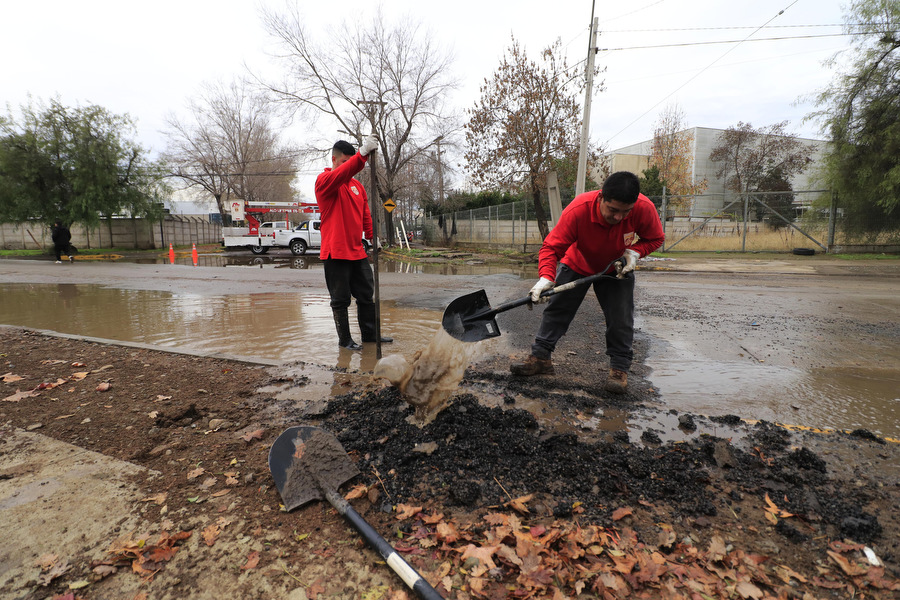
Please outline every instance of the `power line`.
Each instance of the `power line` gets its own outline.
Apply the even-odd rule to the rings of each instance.
[[[743,42],[738,42],[688,80],[680,86],[661,99],[655,104],[608,139],[607,143],[629,128],[669,98],[682,89],[714,65],[739,46]],[[757,28],[746,37],[743,41],[747,40],[756,33],[764,28],[770,23],[781,15],[800,0],[793,0],[789,5],[780,11],[765,23]]]
[[[637,46],[613,48],[602,48],[597,51],[610,52],[615,51],[649,49],[711,45],[735,43],[733,44],[740,44],[746,42],[754,42],[777,41],[807,39],[864,35],[869,34],[857,33],[838,33],[836,34],[823,34],[804,36],[796,36],[765,38],[734,40],[726,40],[699,42],[689,42],[643,46]],[[896,31],[884,32],[887,33],[896,33]]]

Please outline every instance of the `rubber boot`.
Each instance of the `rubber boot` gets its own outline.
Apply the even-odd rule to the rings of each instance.
[[[376,341],[376,333],[375,304],[357,304],[358,322],[363,343],[370,343]],[[393,338],[385,336],[381,336],[381,343],[389,343],[393,342]]]
[[[354,341],[351,336],[350,332],[348,311],[345,307],[344,309],[333,309],[333,315],[336,328],[339,339],[339,347],[346,348],[352,350],[361,350],[362,346]]]

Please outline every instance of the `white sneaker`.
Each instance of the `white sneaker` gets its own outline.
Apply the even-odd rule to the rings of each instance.
[[[62,261],[58,260],[54,262],[57,264],[62,264]]]

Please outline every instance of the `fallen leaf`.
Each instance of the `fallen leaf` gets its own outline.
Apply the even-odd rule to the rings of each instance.
[[[102,564],[93,568],[92,572],[102,578],[116,573],[117,569],[115,566]]]
[[[40,395],[39,393],[34,390],[27,390],[23,392],[17,389],[16,393],[10,396],[3,398],[3,401],[10,402],[18,402],[25,398],[36,397]]]
[[[489,546],[479,547],[473,544],[468,544],[463,550],[461,558],[464,562],[468,558],[473,557],[479,560],[480,564],[489,569],[493,569],[497,567],[492,558],[499,548],[501,546]]]
[[[423,516],[423,522],[426,524],[434,524],[438,523],[442,521],[444,517],[443,513],[438,513],[428,516]]]
[[[74,362],[69,366],[76,368],[81,367],[85,367],[86,365],[85,363],[81,362]]]
[[[628,507],[622,507],[615,510],[612,514],[612,520],[616,521],[620,520],[626,516],[634,514],[632,508]]]
[[[203,539],[207,546],[213,546],[218,537],[221,532],[221,530],[217,524],[211,524],[204,529],[201,535]]]
[[[187,473],[187,479],[189,480],[194,479],[205,473],[205,469],[201,467],[192,470]]]
[[[223,489],[211,494],[211,497],[221,497],[231,492],[227,489]]]
[[[248,443],[255,439],[260,440],[265,430],[263,429],[259,429],[254,431],[253,431],[241,436],[241,440],[242,439]]]
[[[847,558],[842,555],[829,550],[826,552],[831,559],[843,570],[845,574],[851,577],[857,577],[855,576],[863,575],[868,571],[867,567],[851,564]]]
[[[396,516],[397,520],[402,520],[410,518],[414,516],[422,510],[422,506],[415,506],[404,504],[397,504],[396,509],[398,514]]]
[[[362,497],[368,495],[368,487],[364,484],[359,484],[352,487],[350,491],[345,495],[345,500],[350,500]]]
[[[525,514],[529,514],[529,511],[526,505],[533,497],[533,494],[528,494],[528,495],[519,497],[512,500],[505,505],[508,506],[514,510],[521,513]]]
[[[759,600],[764,597],[764,593],[755,585],[749,582],[741,581],[735,586],[735,590],[743,599],[752,598],[755,600]]]
[[[241,570],[247,570],[255,568],[258,564],[260,559],[260,555],[258,551],[252,551],[248,556],[247,562],[242,566],[241,565]]]
[[[724,541],[721,537],[716,535],[711,538],[707,553],[710,560],[714,562],[718,562],[724,558],[726,554],[726,547]]]
[[[107,391],[111,388],[111,384],[108,382],[100,382],[95,389],[99,392],[103,392]]]
[[[167,493],[162,492],[155,495],[147,497],[141,500],[144,502],[153,502],[158,505],[164,504],[167,498]]]
[[[48,382],[44,382],[38,385],[35,389],[37,390],[52,389],[68,382],[68,379],[58,378],[56,382],[52,383]]]
[[[42,360],[40,364],[43,365],[52,365],[63,364],[67,362],[67,361],[55,359],[45,359],[47,360]]]
[[[57,420],[60,420],[68,418],[75,416],[75,414],[73,413],[71,414],[60,415],[54,418]]]
[[[159,411],[150,411],[152,412],[148,413],[148,417],[152,419],[156,419],[159,413],[157,412]]]
[[[212,487],[216,484],[217,480],[215,477],[207,477],[200,485],[200,489],[206,490]]]
[[[69,380],[79,381],[85,379],[89,373],[87,372],[77,372],[72,374],[72,375]]]
[[[23,380],[24,377],[16,375],[10,372],[1,376],[3,383],[11,383]]]
[[[157,402],[167,400],[172,398],[171,396],[159,395],[157,395],[155,400],[153,401]]]

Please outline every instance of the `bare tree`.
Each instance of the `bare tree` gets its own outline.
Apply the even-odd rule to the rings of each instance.
[[[677,104],[673,103],[662,110],[655,125],[649,164],[658,168],[660,180],[665,184],[668,193],[674,196],[672,204],[686,209],[690,196],[701,193],[708,187],[707,179],[697,182],[693,182],[693,151],[694,135],[688,129],[684,113]]]
[[[761,184],[773,173],[779,173],[782,178],[788,181],[796,175],[802,173],[811,161],[812,150],[802,142],[786,132],[787,120],[770,126],[754,129],[751,124],[740,122],[735,126],[727,129],[720,135],[709,157],[711,161],[718,163],[717,177],[725,178],[725,188],[738,193],[760,190]]]
[[[235,197],[250,201],[293,201],[295,193],[290,184],[296,175],[300,154],[297,150],[281,142],[276,125],[276,107],[269,103],[262,94],[253,92],[244,82],[234,82],[229,85],[207,84],[201,97],[189,101],[190,120],[184,121],[172,115],[167,118],[168,129],[166,133],[168,146],[163,156],[173,175],[185,181],[189,187],[199,186],[215,198],[219,212],[224,216],[228,199]]]
[[[434,44],[432,36],[419,24],[406,19],[392,25],[385,23],[380,9],[370,23],[344,23],[338,31],[323,31],[323,43],[318,43],[307,28],[299,8],[295,5],[282,14],[265,8],[263,15],[265,27],[279,43],[282,53],[276,56],[288,69],[281,83],[267,82],[263,84],[276,100],[288,106],[296,116],[306,118],[313,124],[324,116],[337,129],[346,132],[359,143],[372,130],[379,135],[379,201],[401,196],[416,179],[407,176],[407,170],[438,137],[448,135],[456,126],[457,116],[446,106],[446,99],[457,86],[457,81],[450,76],[452,56]],[[387,217],[389,240],[393,238],[389,213]]]
[[[581,110],[578,97],[584,86],[583,73],[571,74],[566,64],[560,39],[542,51],[540,63],[530,60],[525,51],[514,38],[495,73],[481,85],[481,98],[469,112],[470,118],[465,127],[467,148],[465,154],[468,169],[477,183],[509,190],[520,189],[531,195],[542,238],[549,233],[546,214],[541,203],[541,193],[546,187],[546,175],[556,161],[577,155],[581,125]]]

